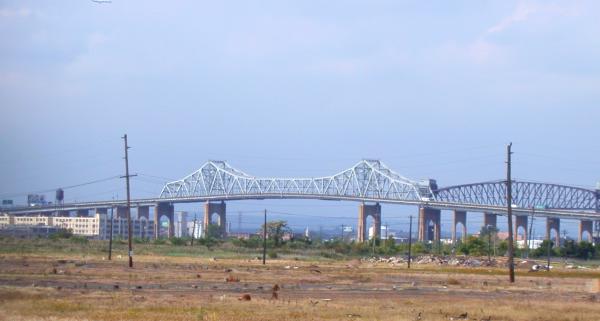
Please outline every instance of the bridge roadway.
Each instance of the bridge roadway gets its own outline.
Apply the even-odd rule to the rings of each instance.
[[[176,204],[181,203],[199,203],[229,201],[275,199],[298,199],[336,201],[351,201],[369,203],[378,203],[402,205],[408,205],[441,210],[449,210],[488,213],[506,216],[507,208],[502,206],[456,203],[449,202],[427,201],[392,200],[372,198],[364,198],[340,196],[310,195],[284,194],[258,194],[253,195],[198,197],[156,198],[131,199],[131,207],[154,206],[160,203]],[[68,211],[102,209],[121,207],[126,206],[127,200],[109,200],[105,201],[82,202],[66,203],[59,206],[55,205],[27,207],[19,207],[6,208],[1,211],[13,215],[22,215],[48,213],[53,213],[59,211]],[[548,209],[536,209],[534,214],[539,217],[552,217],[570,219],[583,219],[600,220],[600,213],[589,211],[579,211]],[[531,215],[533,208],[512,207],[513,215]]]

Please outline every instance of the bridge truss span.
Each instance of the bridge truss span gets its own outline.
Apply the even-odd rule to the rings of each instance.
[[[320,196],[329,198],[333,197],[361,199],[373,199],[407,201],[418,201],[431,198],[433,194],[429,185],[408,179],[394,172],[378,160],[362,160],[352,167],[348,169],[331,176],[314,178],[262,178],[249,175],[232,167],[224,161],[208,161],[200,169],[180,180],[166,183],[159,197],[168,199],[197,197],[196,198],[220,196],[224,198],[254,198],[261,195],[278,195],[282,196],[316,198]]]
[[[597,211],[600,204],[599,195],[598,191],[577,187],[554,184],[543,183],[524,181],[512,181],[512,194],[513,204],[518,207],[523,208],[531,208],[565,210],[584,210]],[[506,181],[494,181],[490,182],[486,182],[453,186],[442,188],[434,191],[436,201],[465,204],[474,204],[484,206],[506,206]]]

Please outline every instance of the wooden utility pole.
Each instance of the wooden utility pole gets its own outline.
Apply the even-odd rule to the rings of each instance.
[[[112,258],[112,248],[113,230],[113,221],[114,223],[113,216],[113,207],[111,206],[110,212],[111,211],[110,219],[110,223],[109,242],[109,247],[108,260],[111,260]],[[114,201],[114,196],[113,199]]]
[[[512,190],[511,167],[511,151],[512,143],[507,144],[507,172],[506,191],[507,207],[508,229],[508,255],[509,277],[511,283],[515,283],[514,266],[514,259],[513,236],[512,207]]]
[[[124,177],[126,180],[127,202],[126,211],[127,209],[128,233],[128,247],[129,267],[132,268],[133,266],[133,260],[132,237],[132,232],[131,213],[130,183],[129,179],[130,177],[129,173],[128,160],[128,150],[129,148],[127,138],[127,134],[124,134],[123,139],[124,139],[125,159],[125,167],[126,173]]]
[[[191,246],[193,246],[194,242],[196,227],[197,215],[195,212],[194,216],[195,215],[193,224],[192,237],[191,242]]]
[[[264,217],[263,236],[263,255],[262,262],[264,266],[266,263],[266,256],[267,240],[266,242],[267,234],[267,211],[265,208],[264,213]]]
[[[413,215],[409,216],[409,234],[408,253],[408,267],[410,270],[411,260],[411,256],[412,238],[412,216]]]

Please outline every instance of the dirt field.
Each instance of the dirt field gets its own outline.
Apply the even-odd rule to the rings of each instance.
[[[509,285],[504,270],[493,268],[452,268],[418,264],[408,271],[405,266],[353,261],[335,262],[271,260],[265,267],[257,260],[214,259],[208,258],[139,256],[133,269],[128,268],[126,258],[118,258],[112,261],[89,257],[48,256],[31,254],[26,256],[5,254],[0,259],[0,319],[5,320],[600,320],[600,294],[596,293],[600,276],[599,272],[560,271],[529,273],[525,270],[518,273],[516,285]],[[239,299],[246,294],[249,301]],[[280,290],[272,291],[276,283]]]

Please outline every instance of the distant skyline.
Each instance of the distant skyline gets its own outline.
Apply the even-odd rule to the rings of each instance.
[[[24,202],[27,193],[64,187],[124,174],[122,134],[129,134],[131,171],[140,175],[132,180],[133,197],[156,197],[166,181],[181,178],[199,168],[208,159],[226,160],[233,166],[256,176],[308,177],[330,175],[347,168],[364,158],[380,159],[397,172],[412,179],[435,178],[441,186],[500,179],[504,177],[505,144],[514,142],[514,174],[515,178],[595,188],[600,176],[598,121],[600,117],[600,3],[593,1],[462,1],[425,3],[417,1],[301,1],[265,1],[258,4],[239,1],[115,1],[103,4],[87,1],[0,1],[0,91],[0,198]],[[357,204],[310,201],[288,201],[273,208],[285,212],[309,212],[355,219]],[[124,182],[118,178],[65,191],[66,201],[124,197]],[[234,215],[238,209],[266,207],[265,203],[230,203],[228,207]],[[385,213],[417,213],[414,208],[385,206]]]

